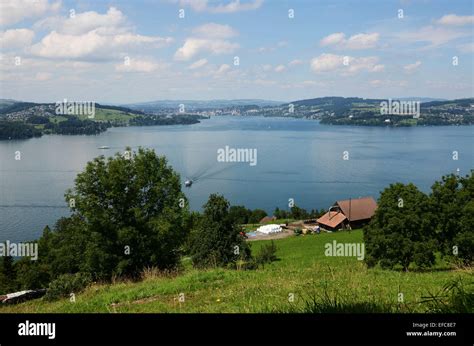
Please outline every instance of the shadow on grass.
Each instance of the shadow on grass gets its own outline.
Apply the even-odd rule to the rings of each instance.
[[[474,282],[472,281],[466,283],[460,277],[458,279],[451,281],[444,286],[439,292],[434,294],[430,292],[428,294],[421,303],[427,306],[427,312],[432,313],[474,313]]]
[[[422,297],[422,301],[410,304],[374,300],[372,301],[357,301],[357,296],[339,293],[336,291],[331,291],[326,288],[322,294],[303,297],[303,305],[292,304],[284,307],[273,309],[269,312],[276,313],[413,313],[417,312],[432,313],[474,313],[474,282],[465,282],[460,278],[451,281],[443,287],[441,291],[435,294],[429,293],[427,297]],[[415,307],[422,308],[416,311]]]
[[[331,296],[326,291],[323,295],[317,296],[311,296],[307,298],[303,298],[305,303],[301,306],[291,305],[278,311],[273,311],[271,312],[288,313],[389,313],[398,311],[396,305],[387,303],[374,301],[362,302],[357,302],[349,298],[335,293]]]

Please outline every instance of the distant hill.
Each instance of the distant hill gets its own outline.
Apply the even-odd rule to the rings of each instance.
[[[380,104],[380,102],[388,100],[386,98],[382,99],[374,99],[354,97],[346,97],[331,96],[327,97],[323,97],[310,99],[298,100],[289,103],[296,105],[307,106],[313,106],[336,105],[342,106],[344,105],[348,106],[354,103],[376,104]],[[442,99],[423,97],[405,97],[399,98],[395,97],[391,100],[410,101],[419,101],[420,103],[435,102],[452,102],[446,99]]]
[[[424,103],[434,101],[447,101],[447,99],[438,98],[420,97],[403,97],[399,98],[392,98],[395,99],[403,101],[419,101],[422,103]]]
[[[379,103],[384,100],[380,99],[367,99],[356,97],[347,97],[330,96],[324,97],[309,99],[297,100],[286,104],[292,104],[296,106],[327,106],[331,105],[344,106],[349,106],[355,103],[363,103],[376,104],[374,103],[380,104]]]
[[[474,98],[468,98],[464,99],[448,100],[438,101],[424,102],[421,107],[430,107],[443,106],[455,104],[459,106],[469,107],[472,104],[474,104]]]
[[[0,107],[0,114],[5,114],[26,110],[34,106],[38,105],[38,104],[30,102],[23,102],[10,100],[10,102],[1,102]]]
[[[49,106],[54,106],[56,103],[38,103],[10,100],[0,99],[0,114],[7,114],[15,112],[24,111],[29,109],[33,107],[42,106],[40,105]],[[119,106],[102,105],[95,102],[95,109],[103,109],[119,111],[124,113],[128,113],[140,115],[143,115],[144,113],[138,110]]]
[[[8,99],[0,99],[0,110],[6,108],[7,108],[15,104],[16,103],[18,103],[19,102],[14,100]]]
[[[86,113],[81,111],[76,114],[61,113],[57,115],[56,108],[56,103],[43,103],[19,102],[12,100],[1,100],[0,105],[0,140],[23,139],[42,136],[44,134],[77,135],[94,135],[106,131],[109,127],[126,126],[190,125],[198,123],[205,117],[195,114],[148,114],[138,110],[134,110],[126,107],[94,104],[94,113]]]
[[[223,108],[239,106],[246,106],[251,105],[260,107],[271,106],[275,106],[283,104],[285,102],[278,101],[255,99],[237,99],[233,100],[164,100],[127,104],[122,106],[134,109],[147,110],[170,108],[178,108],[180,104],[185,104],[186,109],[193,110],[214,108]]]

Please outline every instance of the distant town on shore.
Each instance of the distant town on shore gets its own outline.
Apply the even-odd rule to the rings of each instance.
[[[320,120],[321,124],[341,125],[403,127],[414,126],[459,125],[474,125],[474,98],[451,100],[441,100],[424,98],[374,99],[367,99],[355,97],[322,97],[318,98],[286,102],[247,99],[241,100],[226,100],[192,101],[188,100],[160,101],[122,105],[104,105],[93,102],[63,100],[55,103],[38,103],[0,99],[0,140],[23,139],[38,137],[44,134],[81,135],[93,135],[106,131],[109,127],[132,126],[182,125],[195,124],[211,116],[250,116],[285,117]],[[82,104],[92,104],[92,107],[86,107]]]

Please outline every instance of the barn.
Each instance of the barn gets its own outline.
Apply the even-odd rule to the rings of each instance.
[[[371,197],[362,197],[362,198],[343,200],[335,202],[328,212],[319,218],[317,220],[321,227],[329,230],[350,229],[358,228],[369,222],[373,216],[377,207],[376,201]]]

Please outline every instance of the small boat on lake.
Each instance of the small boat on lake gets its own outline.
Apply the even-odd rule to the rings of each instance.
[[[97,149],[110,149],[110,147],[108,146],[102,146]]]

